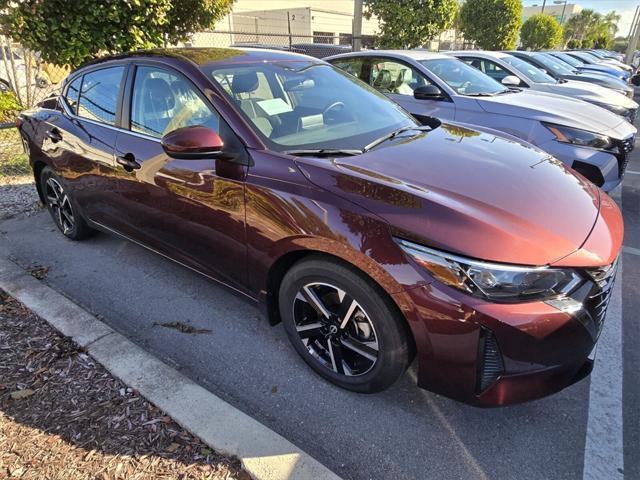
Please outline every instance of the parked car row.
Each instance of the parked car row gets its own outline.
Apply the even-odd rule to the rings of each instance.
[[[568,80],[557,80],[525,60],[508,53],[483,51],[466,51],[435,53],[422,50],[400,51],[370,50],[327,57],[327,61],[357,77],[387,95],[414,115],[437,117],[441,119],[492,128],[526,141],[548,152],[607,191],[617,186],[624,175],[630,151],[634,145],[636,129],[631,123],[635,120],[638,104],[627,96],[612,89],[591,83]]]
[[[499,55],[478,57],[480,70],[455,56],[417,51],[368,51],[335,56],[325,61],[290,52],[231,48],[144,51],[97,60],[71,73],[57,96],[22,114],[18,126],[34,172],[38,193],[63,235],[77,241],[98,230],[122,236],[218,282],[262,307],[272,325],[282,322],[294,349],[315,372],[338,386],[358,392],[376,392],[391,386],[416,358],[419,386],[474,405],[493,406],[531,400],[560,390],[590,374],[611,293],[624,231],[619,207],[592,181],[608,189],[619,183],[636,131],[625,114],[571,98],[570,85],[558,84],[564,96],[538,89],[529,68]],[[626,96],[611,92],[593,97],[636,110]],[[497,82],[495,64],[508,73]]]

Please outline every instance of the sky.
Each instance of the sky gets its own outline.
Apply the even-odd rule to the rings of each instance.
[[[622,17],[618,25],[619,29],[617,35],[624,36],[628,34],[636,7],[640,4],[640,0],[568,0],[568,4],[576,4],[588,9],[592,9],[601,13],[606,13],[613,10],[622,15]],[[524,0],[523,6],[542,5],[543,0]],[[553,4],[553,0],[547,0],[547,4]]]

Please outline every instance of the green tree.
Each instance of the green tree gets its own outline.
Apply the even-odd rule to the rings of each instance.
[[[613,11],[606,14],[606,16],[589,9],[585,9],[578,14],[573,16],[565,23],[564,34],[565,40],[570,44],[578,45],[584,48],[592,48],[597,45],[600,48],[610,48],[613,44],[618,28],[617,24],[622,16]]]
[[[533,50],[550,49],[558,45],[562,39],[562,28],[553,16],[542,14],[537,14],[528,18],[524,23],[521,29],[521,41],[524,48]]]
[[[466,0],[460,10],[460,25],[466,39],[475,41],[480,48],[493,50],[511,49],[516,46],[518,35],[522,22],[522,5],[520,0]]]
[[[59,65],[77,66],[99,54],[113,53],[138,49],[157,47],[185,40],[190,33],[213,26],[216,21],[230,11],[233,0],[112,0],[106,1],[84,0],[25,0],[17,2],[10,0],[0,0],[0,9],[4,12],[0,19],[2,32],[25,47],[39,52],[43,60]]]
[[[377,17],[380,22],[380,31],[376,41],[376,45],[383,48],[414,48],[419,47],[436,37],[452,25],[458,8],[458,0],[404,0],[400,1],[380,0],[364,0],[365,9],[364,14],[365,18],[369,19],[373,16]]]

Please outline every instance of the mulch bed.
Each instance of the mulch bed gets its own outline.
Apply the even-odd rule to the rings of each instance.
[[[239,461],[213,452],[197,438],[183,429],[136,392],[115,378],[67,337],[63,336],[13,298],[0,291],[0,478],[43,479],[232,479],[249,480],[249,476],[240,466]]]

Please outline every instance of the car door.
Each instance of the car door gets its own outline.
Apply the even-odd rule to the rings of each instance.
[[[231,285],[242,286],[246,284],[245,254],[244,182],[247,174],[248,155],[242,143],[193,83],[176,71],[164,65],[137,64],[129,82],[122,130],[116,141],[116,157],[121,169],[119,193],[125,207],[121,213],[126,224],[121,233],[167,256]],[[219,133],[225,145],[225,153],[235,158],[187,159],[170,158],[162,148],[161,138],[168,133],[189,125],[203,125]]]
[[[388,58],[372,57],[367,66],[369,71],[367,76],[371,85],[413,114],[431,116],[447,120],[453,120],[455,116],[455,104],[446,96],[441,99],[427,100],[414,98],[413,93],[416,88],[434,83],[428,77],[412,66],[400,61]]]
[[[50,113],[44,121],[39,134],[42,138],[42,151],[51,161],[58,172],[64,179],[86,218],[92,221],[107,225],[118,224],[119,210],[117,204],[117,172],[114,157],[114,150],[117,134],[116,126],[120,112],[119,103],[125,76],[125,66],[118,65],[84,72],[69,82],[60,100],[60,110]]]

